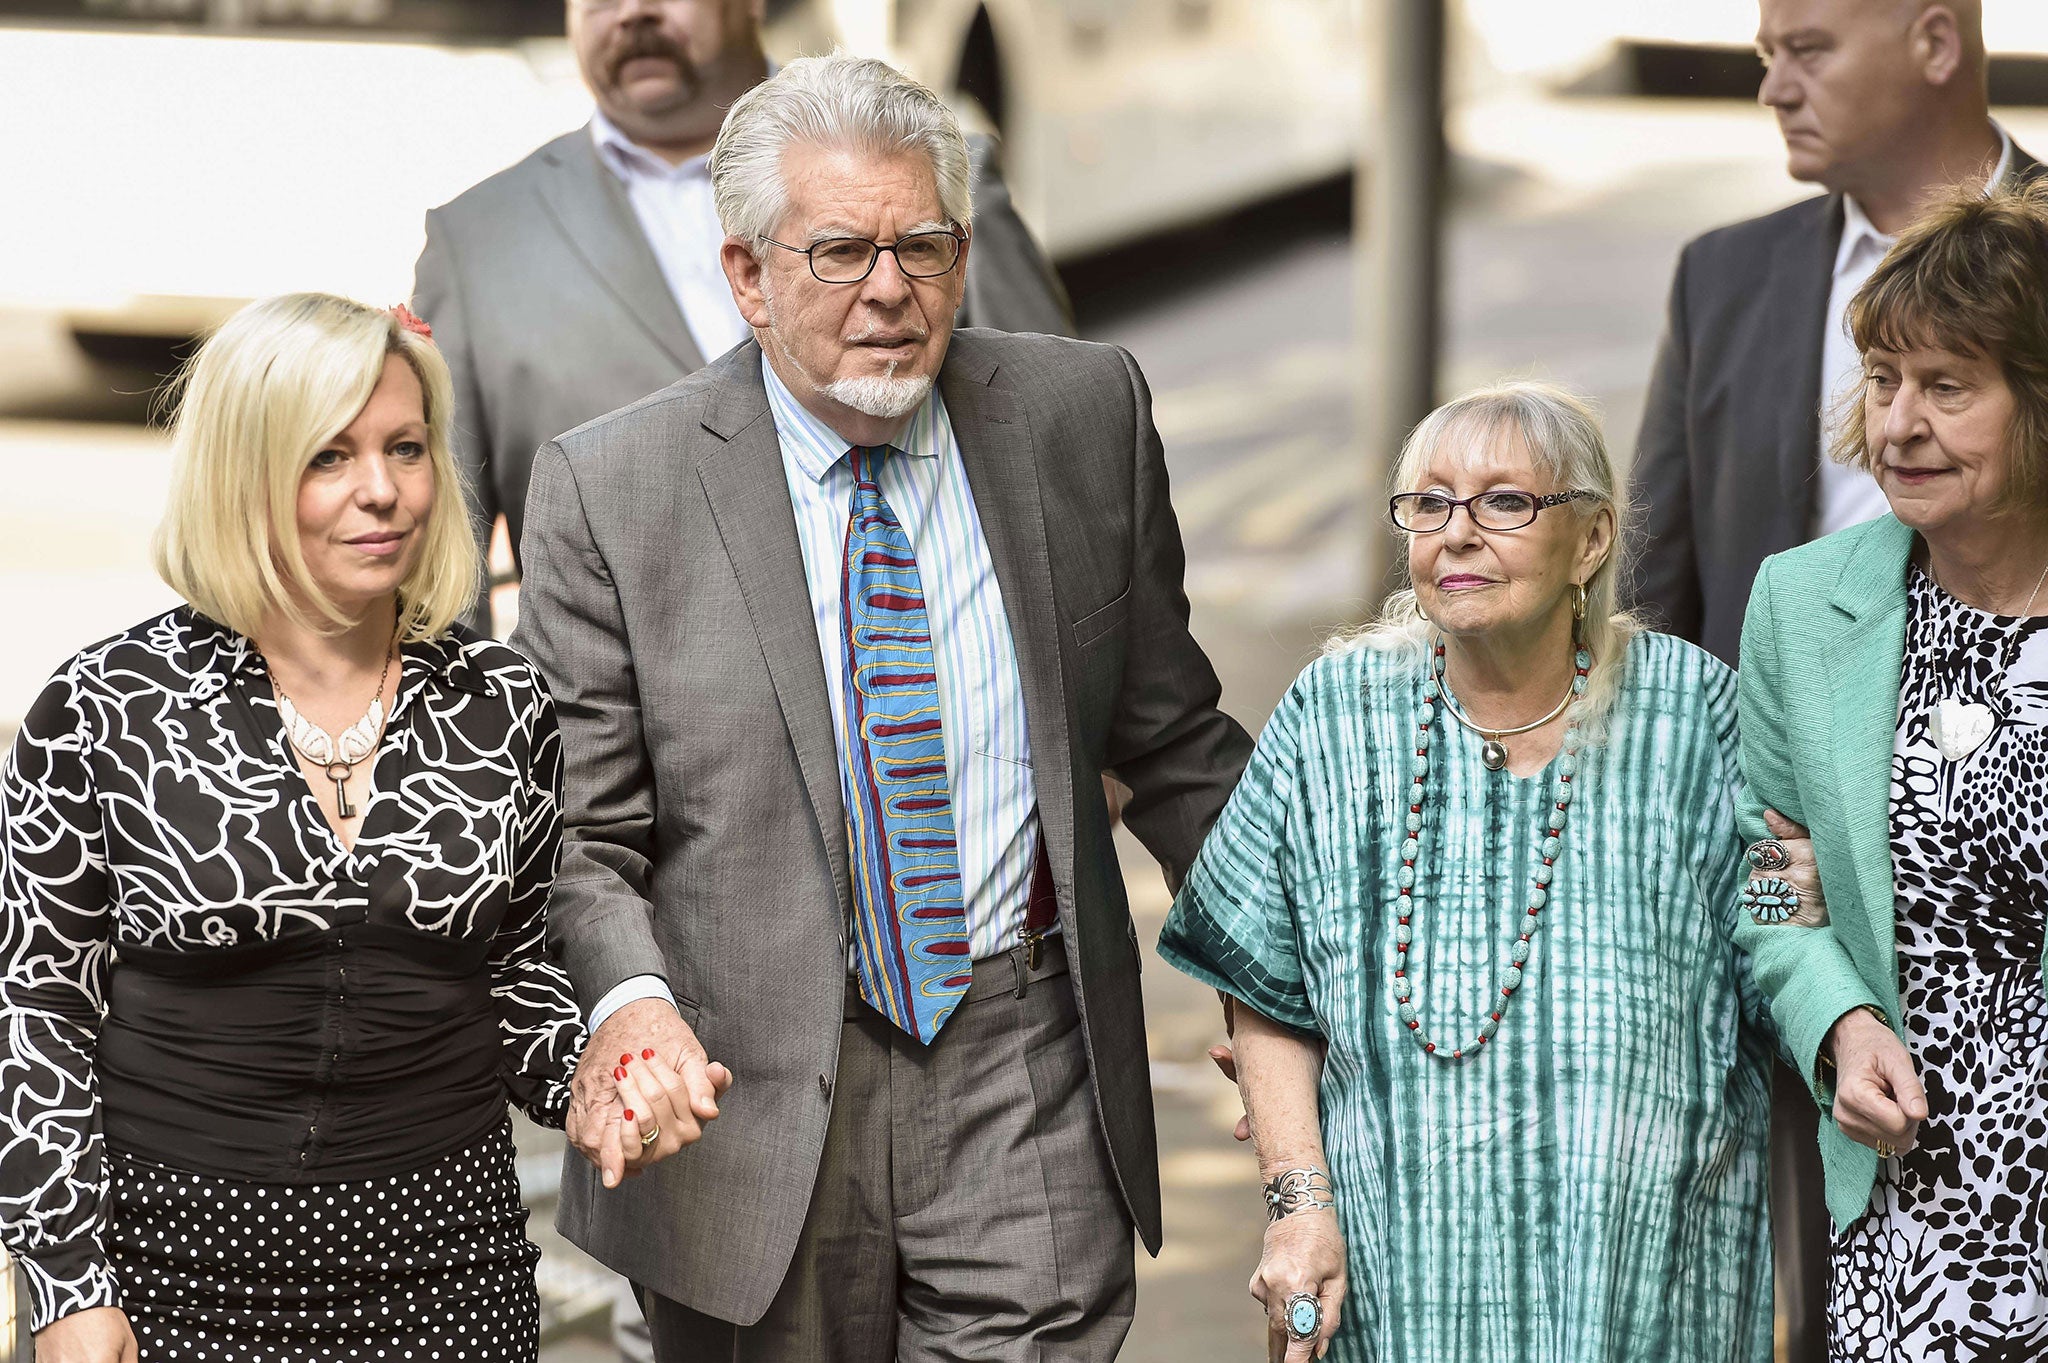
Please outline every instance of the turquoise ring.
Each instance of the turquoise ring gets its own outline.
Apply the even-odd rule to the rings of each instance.
[[[1295,1293],[1288,1298],[1286,1305],[1286,1324],[1289,1335],[1298,1342],[1306,1342],[1314,1339],[1319,1335],[1322,1324],[1322,1309],[1319,1301],[1314,1295],[1306,1293]]]
[[[1787,881],[1775,876],[1764,876],[1750,881],[1741,891],[1741,904],[1750,914],[1754,922],[1760,925],[1777,925],[1790,921],[1798,911],[1800,899],[1797,889]]]

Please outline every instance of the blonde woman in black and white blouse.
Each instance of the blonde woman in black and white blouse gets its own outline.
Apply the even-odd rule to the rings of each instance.
[[[538,1314],[506,1114],[508,1098],[548,1125],[562,1124],[583,1030],[566,978],[545,956],[545,911],[559,847],[561,756],[552,702],[531,666],[514,651],[451,626],[476,590],[474,553],[450,454],[448,373],[418,319],[318,294],[251,304],[208,341],[190,370],[174,434],[175,490],[156,551],[160,573],[190,603],[78,653],[34,702],[0,780],[0,1233],[27,1270],[38,1356],[45,1363],[363,1358],[532,1359]],[[617,1123],[636,1165],[665,1152]]]

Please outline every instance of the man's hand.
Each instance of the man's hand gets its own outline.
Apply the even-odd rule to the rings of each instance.
[[[1825,1051],[1832,1056],[1837,1070],[1834,1116],[1839,1128],[1854,1141],[1876,1148],[1881,1144],[1901,1153],[1914,1147],[1919,1123],[1927,1116],[1927,1103],[1909,1051],[1889,1027],[1866,1009],[1857,1008],[1836,1019],[1824,1042]]]
[[[1238,1082],[1234,1052],[1229,1045],[1218,1045],[1209,1049],[1208,1054],[1226,1079],[1234,1085]],[[1249,1114],[1240,1116],[1233,1130],[1233,1137],[1240,1142],[1250,1141],[1252,1135]]]
[[[62,1316],[34,1335],[34,1355],[36,1363],[138,1363],[138,1345],[124,1312],[114,1307],[97,1307]]]
[[[567,1139],[600,1171],[604,1187],[611,1188],[701,1137],[704,1124],[719,1116],[718,1098],[730,1087],[734,1077],[724,1065],[710,1061],[694,1033],[670,1004],[661,999],[641,999],[628,1004],[609,1016],[588,1043],[574,1079],[566,1127]]]

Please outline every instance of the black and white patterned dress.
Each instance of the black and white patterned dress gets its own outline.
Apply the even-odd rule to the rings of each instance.
[[[508,647],[463,635],[403,647],[400,679],[353,850],[328,825],[287,745],[262,658],[246,638],[182,607],[84,651],[64,667],[36,700],[0,773],[0,1232],[27,1272],[32,1325],[102,1304],[125,1309],[147,1360],[533,1359],[539,1317],[505,1111],[508,1097],[541,1121],[560,1126],[583,1029],[565,976],[545,955],[546,906],[559,849],[561,754],[552,705],[532,666]]]
[[[1913,1151],[1881,1163],[1870,1212],[1837,1236],[1832,1267],[1830,1359],[1906,1363],[2009,1363],[2048,1359],[2048,1004],[2043,988],[2044,915],[2048,908],[2048,619],[1994,616],[1957,601],[1916,568],[1909,580],[1909,612],[1890,802],[1899,971],[1906,1036],[1927,1093],[1929,1112]],[[1958,762],[1944,760],[1929,723],[1944,696],[1989,707],[1997,722],[1987,740]]]

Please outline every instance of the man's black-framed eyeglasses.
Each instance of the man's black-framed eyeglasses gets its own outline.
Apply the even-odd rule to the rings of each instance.
[[[949,229],[909,234],[888,245],[861,238],[829,238],[800,249],[762,236],[765,243],[807,257],[814,277],[824,283],[847,284],[861,282],[870,274],[883,251],[893,254],[903,275],[913,278],[930,278],[947,274],[958,264],[965,236]]]
[[[1432,491],[1397,494],[1389,499],[1389,513],[1396,527],[1412,533],[1430,533],[1445,529],[1457,507],[1465,507],[1475,524],[1485,530],[1508,531],[1523,528],[1534,522],[1539,511],[1583,498],[1597,499],[1598,494],[1580,489],[1541,496],[1518,490],[1495,490],[1460,499]]]

